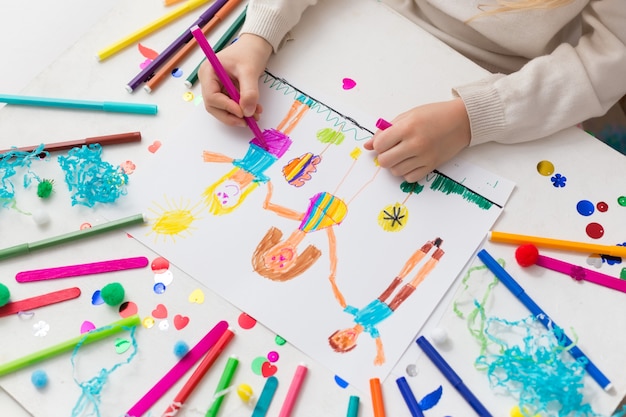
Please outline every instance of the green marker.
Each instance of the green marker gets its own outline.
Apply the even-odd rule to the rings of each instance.
[[[242,12],[219,40],[215,44],[213,48],[216,53],[224,49],[244,23],[246,15],[247,5]],[[203,58],[201,61],[187,78],[184,83],[186,87],[190,88],[197,82],[198,78],[198,72],[201,65],[207,58]]]
[[[143,214],[138,214],[85,229],[45,239],[30,243],[25,243],[2,249],[0,249],[0,260],[15,256],[27,254],[35,250],[41,249],[57,245],[117,229],[138,224],[145,223],[145,218]]]
[[[107,338],[124,330],[127,330],[140,324],[140,319],[138,315],[134,315],[129,317],[119,320],[109,325],[94,330],[72,339],[12,361],[0,366],[0,376],[6,375],[44,360],[49,359],[65,352],[71,351],[79,344],[86,345]]]
[[[228,360],[226,364],[215,391],[214,400],[211,406],[206,413],[204,417],[215,417],[218,412],[225,395],[225,391],[229,386],[239,362],[238,358],[234,355],[231,355]]]

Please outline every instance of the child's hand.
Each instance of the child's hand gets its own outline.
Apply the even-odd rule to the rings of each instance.
[[[238,40],[218,53],[220,61],[240,92],[240,102],[238,103],[231,99],[224,91],[222,85],[208,60],[204,61],[198,73],[205,107],[207,111],[223,123],[233,126],[248,126],[243,118],[253,116],[257,119],[263,108],[258,103],[259,96],[258,81],[265,68],[272,51],[271,45],[262,38],[251,34],[242,34]]]
[[[463,149],[469,145],[471,137],[469,120],[462,100],[458,98],[450,101],[424,105],[412,109],[396,117],[392,122],[392,126],[383,131],[379,131],[368,141],[364,145],[365,149],[377,151],[378,155],[378,161],[381,166],[388,169],[393,175],[403,177],[408,182],[416,182],[420,180],[437,167],[451,159]]]

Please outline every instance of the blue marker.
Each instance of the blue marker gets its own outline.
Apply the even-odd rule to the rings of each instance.
[[[408,407],[412,417],[425,417],[405,377],[399,377],[396,381],[398,387]]]
[[[88,110],[96,110],[110,112],[144,114],[151,114],[153,115],[157,113],[157,105],[151,104],[145,104],[122,102],[98,101],[77,100],[60,98],[54,98],[0,94],[0,103],[4,103],[14,105],[23,105],[44,107],[65,108]]]
[[[430,343],[427,339],[420,335],[416,341],[416,342],[424,352],[450,383],[461,395],[478,414],[481,417],[493,417],[490,413],[474,395],[450,366]]]
[[[253,412],[252,417],[265,417],[267,413],[272,400],[277,388],[278,382],[277,377],[271,376],[266,379],[266,383],[258,400]]]
[[[478,257],[491,271],[532,314],[550,331],[554,331],[555,328],[560,328],[525,292],[523,289],[513,278],[486,250],[482,249],[477,255]],[[564,332],[558,335],[562,346],[578,361],[583,361],[586,370],[591,377],[606,391],[611,390],[612,386],[610,381],[568,337]]]

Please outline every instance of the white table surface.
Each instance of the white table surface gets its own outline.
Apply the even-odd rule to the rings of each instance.
[[[51,142],[125,131],[142,131],[143,143],[106,149],[111,161],[137,155],[149,144],[160,139],[199,103],[182,99],[185,93],[199,94],[199,88],[187,89],[180,79],[170,79],[150,95],[141,90],[129,95],[123,87],[136,73],[142,57],[134,46],[100,64],[94,58],[96,51],[167,11],[159,0],[142,0],[134,2],[103,1],[88,9],[70,0],[46,9],[44,1],[3,3],[0,7],[0,40],[7,61],[14,65],[1,67],[0,91],[48,96],[158,103],[160,113],[155,117],[40,110],[35,112],[7,106],[0,111],[0,143],[2,147]],[[389,118],[415,105],[450,98],[450,87],[482,77],[486,72],[376,2],[353,1],[334,2],[326,0],[306,14],[284,50],[271,61],[269,69],[295,85],[306,86],[313,96],[353,116],[371,115]],[[602,223],[606,235],[597,243],[612,244],[624,241],[625,208],[618,206],[616,199],[625,194],[623,176],[626,165],[625,157],[573,127],[544,140],[512,146],[489,144],[466,150],[461,157],[512,180],[518,185],[495,229],[520,233],[589,241],[584,229],[591,219]],[[589,380],[585,392],[597,412],[610,414],[626,392],[626,373],[613,371],[625,368],[626,358],[621,349],[626,341],[623,295],[594,285],[580,285],[555,273],[522,271],[514,262],[512,246],[485,243],[491,253],[506,260],[507,268],[562,327],[574,329],[582,348],[611,377],[615,390],[604,394]],[[471,366],[477,351],[461,320],[451,314],[452,291],[423,331],[439,326],[449,331],[450,342],[445,355],[494,415],[506,415],[515,402],[509,397],[494,395],[485,377]],[[42,231],[26,216],[4,209],[0,214],[0,247],[74,230],[77,223],[99,221],[88,209],[50,205],[51,223]],[[296,416],[345,415],[349,394],[361,396],[361,416],[372,416],[368,393],[336,388],[331,381],[332,373],[314,366],[295,411]],[[0,385],[20,386],[21,407],[5,393],[0,394],[0,409],[12,416],[57,416],[54,405],[63,400],[67,387],[51,385],[41,393],[30,384],[28,371],[0,378]],[[158,255],[124,236],[114,235],[87,242],[72,252],[55,247],[36,258],[42,263],[65,264],[78,263],[93,251],[118,257],[142,254],[152,260]],[[438,377],[431,365],[420,356],[417,347],[411,345],[393,373],[400,376],[408,363],[417,364],[420,374],[410,381],[417,395],[425,395],[430,387],[421,384],[420,378]],[[259,346],[272,347],[274,334],[259,326],[237,338],[232,348],[245,358],[257,356]],[[195,13],[142,40],[143,45],[160,51],[195,18]],[[240,312],[205,288],[207,300],[201,310],[214,320],[225,319],[235,322]],[[282,399],[296,363],[308,360],[289,345],[282,347],[278,397]],[[519,319],[526,315],[504,288],[494,289],[493,314]],[[444,382],[440,382],[449,393],[432,415],[473,415],[471,409]],[[388,415],[409,416],[391,377],[384,384]],[[553,188],[548,177],[537,174],[536,165],[540,160],[552,160],[558,172],[569,177],[566,188]],[[580,200],[606,201],[611,209],[590,219],[577,215],[574,205]],[[110,395],[102,409],[115,410],[113,396],[124,396],[122,377],[133,378],[131,369],[110,382]],[[22,258],[1,262],[0,269],[3,282],[33,262]],[[69,314],[84,314],[79,307],[49,307],[45,317],[53,326]],[[222,408],[225,416],[249,415],[251,411],[235,398],[228,397]],[[186,294],[199,284],[174,267],[178,295]],[[138,363],[146,377],[162,375],[173,363],[173,356],[152,370],[148,361]],[[241,372],[241,382],[250,383],[258,395],[263,385],[249,370]],[[346,75],[358,81],[358,86],[347,94],[341,90],[340,79]],[[25,32],[17,49],[10,38],[28,21],[34,30]],[[555,252],[559,257],[585,266],[585,255]],[[45,345],[74,334],[75,328],[45,338]],[[13,357],[16,347],[6,348],[4,341],[0,350],[0,362]],[[97,278],[82,288],[86,294],[111,279]],[[188,74],[200,59],[198,52],[181,67]],[[30,297],[29,289],[11,288],[15,299]],[[105,323],[115,316],[105,311],[90,313]],[[18,328],[19,323],[2,319],[2,330]],[[188,337],[201,335],[207,326],[191,329]],[[614,265],[602,272],[617,275],[622,267]],[[214,387],[217,375],[207,376],[207,387]],[[171,343],[179,336],[169,332],[162,339]],[[275,403],[269,415],[276,415],[279,405]],[[37,3],[41,8],[39,14],[30,12]],[[54,48],[43,45],[51,40]]]

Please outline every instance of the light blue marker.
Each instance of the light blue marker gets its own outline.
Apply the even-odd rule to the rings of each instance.
[[[97,101],[79,100],[30,96],[25,96],[5,94],[0,94],[0,103],[4,103],[14,105],[21,105],[45,107],[66,108],[88,110],[97,110],[109,112],[145,114],[157,114],[157,105],[153,104],[130,103],[126,102]]]

